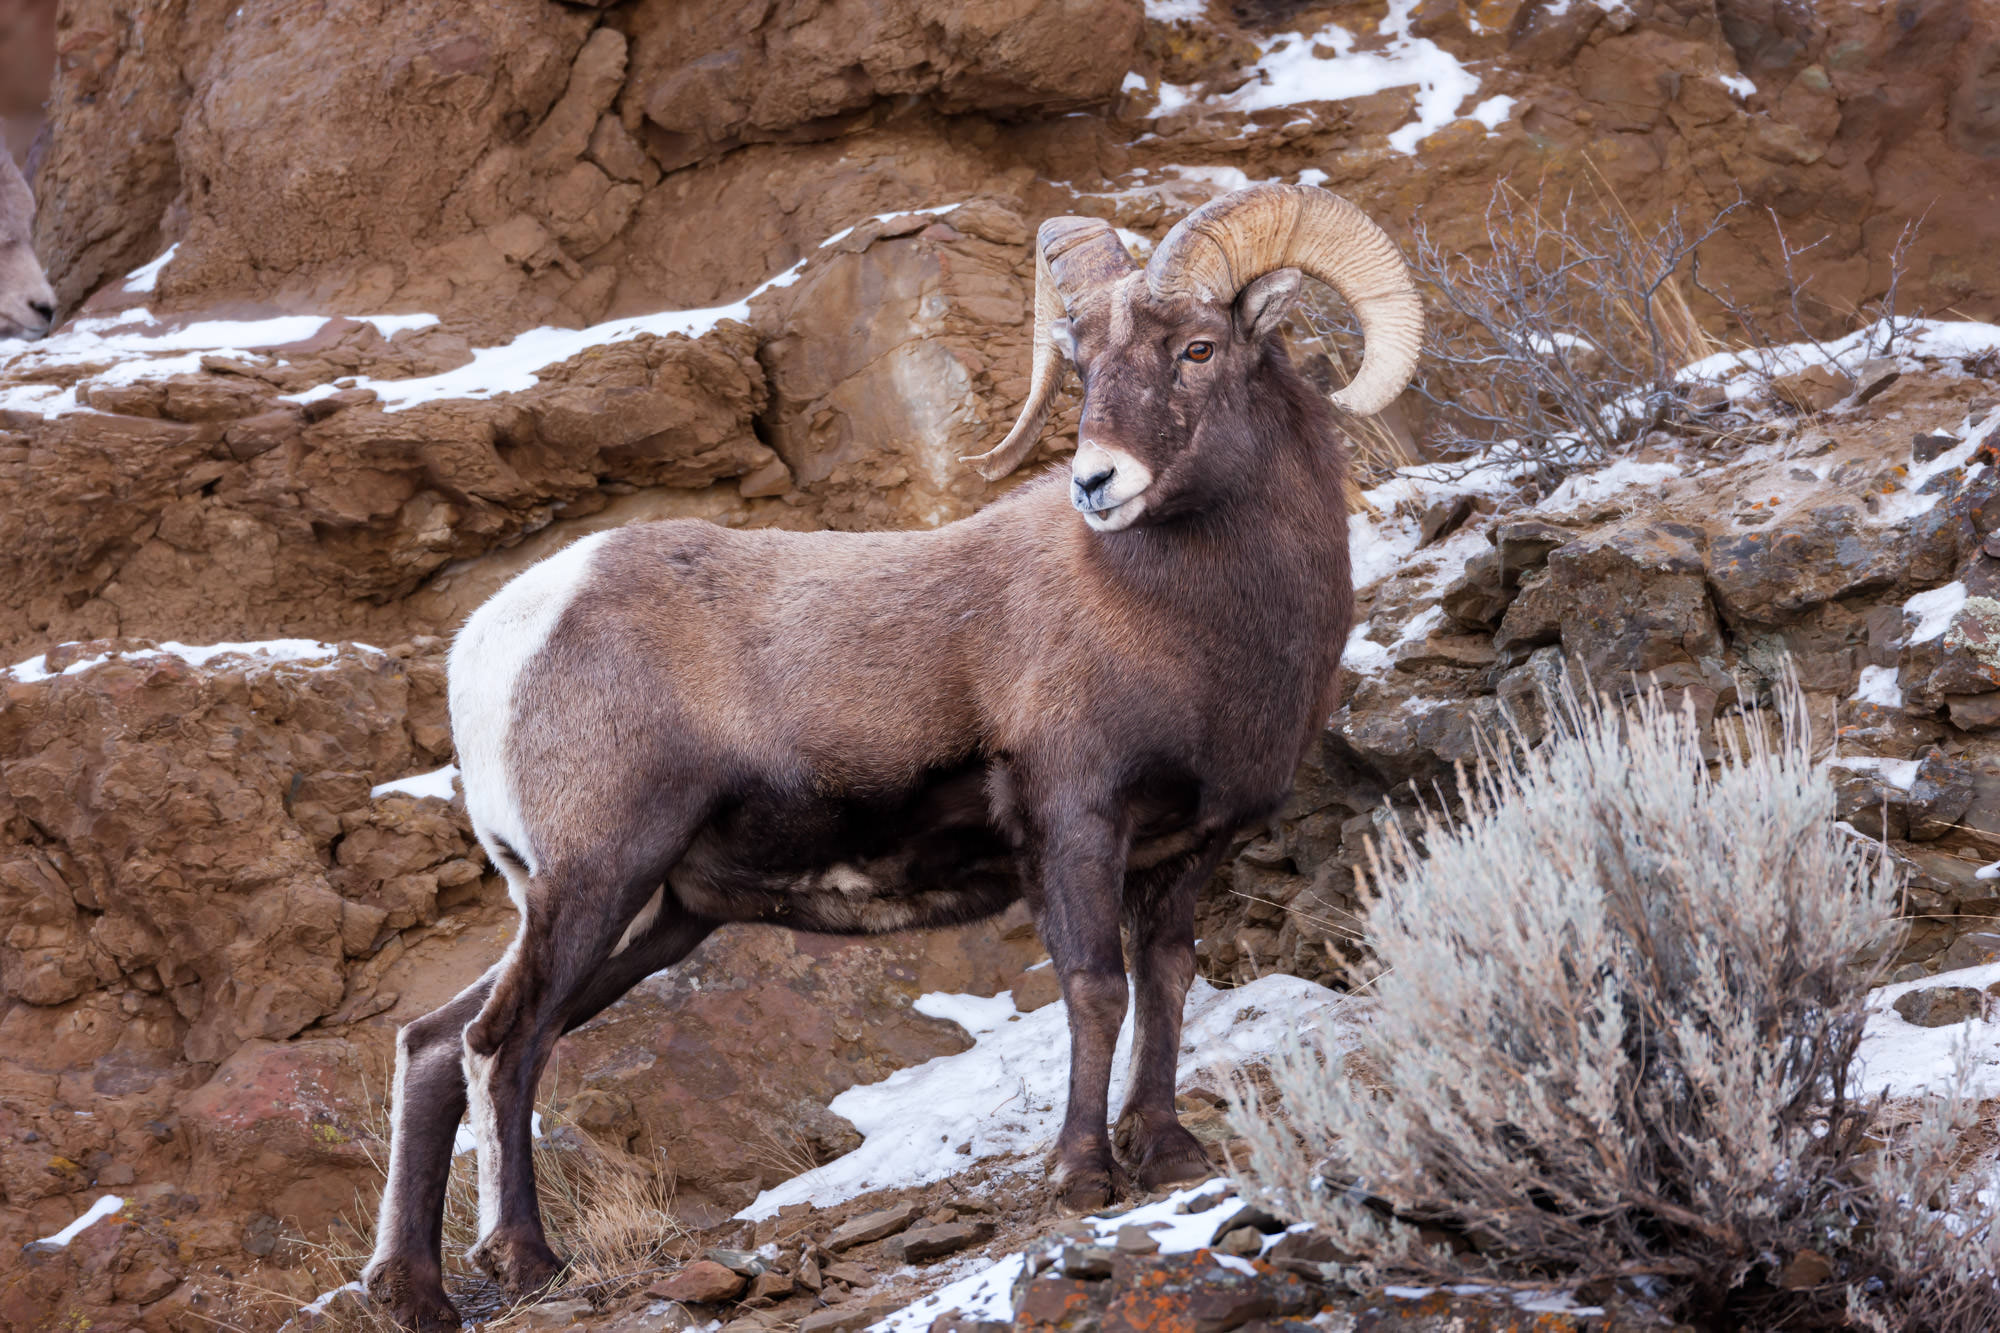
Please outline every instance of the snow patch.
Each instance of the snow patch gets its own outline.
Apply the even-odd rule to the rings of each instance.
[[[1920,760],[1887,758],[1874,756],[1836,756],[1828,757],[1826,762],[1829,767],[1876,775],[1887,785],[1906,792],[1911,789],[1920,766]]]
[[[1719,75],[1718,79],[1720,83],[1739,99],[1746,101],[1757,92],[1754,82],[1748,78],[1740,75]]]
[[[459,771],[456,765],[448,765],[437,770],[377,784],[371,788],[371,797],[379,798],[390,795],[399,794],[420,798],[432,797],[449,801],[453,796]]]
[[[1872,666],[1863,667],[1853,700],[1893,708],[1903,707],[1904,699],[1897,666]]]
[[[102,1219],[115,1215],[125,1206],[123,1198],[113,1195],[99,1197],[85,1212],[59,1231],[34,1243],[60,1248],[64,1248],[86,1229]]]
[[[26,684],[81,673],[115,659],[133,661],[172,656],[198,667],[224,656],[247,656],[271,663],[282,662],[322,663],[338,655],[340,645],[300,638],[253,642],[228,642],[198,646],[171,641],[162,642],[155,648],[106,653],[73,662],[55,672],[48,670],[46,653],[9,666],[0,676]],[[351,643],[352,648],[380,655],[384,651],[366,644]]]
[[[117,386],[200,372],[204,357],[222,357],[256,364],[274,360],[262,350],[311,340],[337,318],[371,325],[384,337],[438,323],[437,316],[428,314],[358,316],[288,315],[249,320],[215,319],[162,328],[147,307],[136,307],[116,315],[76,320],[52,336],[32,344],[0,343],[0,371],[41,374],[84,367],[101,367],[78,383]],[[0,388],[0,409],[31,411],[44,416],[81,410],[74,385],[64,388],[48,383],[18,383]]]
[[[1291,31],[1260,40],[1260,58],[1245,70],[1246,81],[1233,91],[1200,101],[1214,110],[1246,113],[1316,102],[1345,101],[1400,87],[1416,87],[1415,120],[1388,135],[1392,149],[1407,156],[1416,153],[1418,143],[1460,116],[1459,107],[1479,92],[1480,80],[1447,51],[1410,30],[1416,0],[1389,0],[1388,10],[1375,32],[1390,40],[1379,50],[1359,51],[1357,35],[1335,22],[1310,33]],[[1167,116],[1198,100],[1191,88],[1162,83],[1152,116]],[[1491,130],[1504,121],[1513,106],[1512,99],[1496,96],[1481,103],[1470,115]],[[1176,18],[1198,16],[1204,7],[1191,0],[1161,0],[1160,10],[1172,9]],[[1160,17],[1149,3],[1148,16]]]
[[[916,1000],[916,1011],[960,1023],[975,1040],[973,1049],[893,1073],[880,1082],[848,1089],[828,1104],[866,1137],[861,1148],[762,1193],[736,1216],[753,1220],[773,1215],[781,1206],[805,1201],[823,1207],[871,1190],[921,1185],[958,1173],[982,1158],[1037,1152],[1060,1127],[1067,1091],[1069,1048],[1066,1009],[1054,1003],[1027,1014],[1017,1012],[1010,991],[993,997],[932,993]],[[1274,974],[1226,992],[1198,979],[1188,993],[1179,1066],[1181,1084],[1213,1066],[1240,1063],[1276,1048],[1281,1035],[1320,1015],[1333,1016],[1344,1006],[1339,994],[1298,978]],[[1117,1049],[1110,1092],[1113,1105],[1121,1099],[1128,1072],[1133,1016],[1129,1009]]]
[[[178,251],[178,241],[155,259],[135,270],[126,277],[123,284],[126,291],[136,293],[149,293],[155,290],[158,278],[164,267],[172,261]]]
[[[1679,465],[1666,462],[1648,463],[1619,459],[1594,471],[1573,473],[1536,507],[1544,512],[1554,514],[1569,513],[1604,501],[1625,490],[1641,486],[1654,486],[1683,474]]]
[[[1918,620],[1907,640],[1907,644],[1921,644],[1938,638],[1947,631],[1967,600],[1968,590],[1964,582],[1956,580],[1938,588],[1912,595],[1903,605],[1904,611]]]
[[[1495,131],[1510,118],[1517,99],[1506,95],[1497,95],[1481,102],[1467,114],[1467,118],[1475,120],[1485,126],[1490,133]]]

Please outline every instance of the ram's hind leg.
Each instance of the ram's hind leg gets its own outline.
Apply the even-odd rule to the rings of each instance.
[[[446,1005],[406,1025],[398,1035],[396,1069],[391,1102],[392,1131],[388,1175],[377,1216],[375,1250],[362,1276],[365,1288],[397,1324],[416,1330],[457,1325],[461,1320],[443,1290],[441,1259],[442,1218],[457,1126],[466,1107],[461,1057],[461,1034],[490,994],[495,973],[490,971]]]
[[[465,1030],[463,1058],[478,1152],[479,1237],[468,1256],[505,1289],[518,1295],[536,1291],[556,1277],[564,1265],[547,1241],[537,1200],[532,1155],[533,1102],[539,1079],[560,1036],[607,1006],[643,977],[686,956],[713,926],[691,916],[668,896],[655,901],[668,859],[609,887],[582,868],[545,874],[527,883],[522,924],[484,1007]]]
[[[1197,891],[1213,872],[1224,848],[1220,838],[1201,848],[1128,877],[1124,907],[1128,946],[1136,993],[1134,1038],[1127,1096],[1112,1136],[1124,1162],[1144,1191],[1209,1176],[1213,1168],[1200,1142],[1180,1124],[1173,1104],[1185,998],[1195,974],[1194,921]]]

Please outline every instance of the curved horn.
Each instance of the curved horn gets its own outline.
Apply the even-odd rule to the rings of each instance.
[[[1229,302],[1250,282],[1280,268],[1296,268],[1334,288],[1355,311],[1364,335],[1364,360],[1351,382],[1331,396],[1335,405],[1355,415],[1373,415],[1394,400],[1413,376],[1421,348],[1424,319],[1422,306],[1399,248],[1382,229],[1346,199],[1313,186],[1263,184],[1216,198],[1182,219],[1156,249],[1145,270],[1149,287],[1156,296],[1183,296],[1216,303]]]
[[[1030,386],[1014,426],[1002,442],[985,454],[963,457],[987,480],[997,480],[1014,471],[1037,443],[1067,372],[1067,360],[1055,345],[1051,325],[1067,314],[1071,305],[1089,291],[1133,271],[1135,267],[1110,223],[1096,218],[1065,216],[1046,219],[1038,230],[1033,343]]]

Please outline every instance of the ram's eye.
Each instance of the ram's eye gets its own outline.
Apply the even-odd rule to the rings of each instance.
[[[1207,361],[1212,357],[1214,350],[1214,343],[1207,341],[1196,341],[1189,344],[1183,352],[1184,359],[1196,363],[1202,363]]]

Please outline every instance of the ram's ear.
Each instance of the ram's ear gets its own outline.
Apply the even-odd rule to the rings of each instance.
[[[1235,306],[1235,318],[1239,332],[1246,341],[1256,341],[1275,331],[1294,307],[1300,294],[1302,280],[1300,270],[1293,268],[1280,268],[1248,283],[1238,295]]]
[[[1073,321],[1069,318],[1065,317],[1050,322],[1050,337],[1055,348],[1073,364],[1077,361],[1077,346]]]

